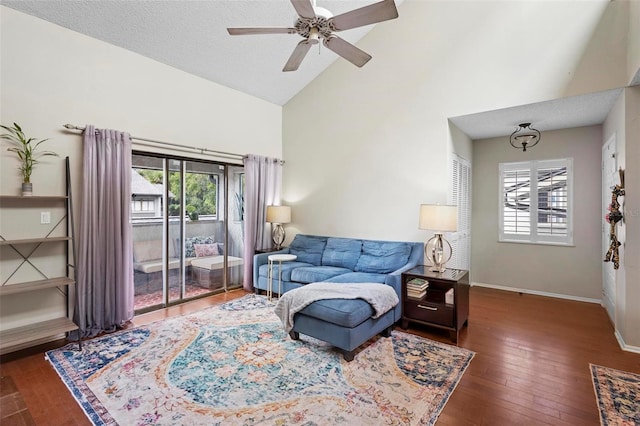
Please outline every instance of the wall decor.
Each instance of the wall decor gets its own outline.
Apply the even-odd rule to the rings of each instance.
[[[610,205],[608,207],[608,212],[605,216],[605,220],[610,224],[610,245],[604,260],[606,262],[612,261],[614,269],[619,269],[619,246],[622,244],[617,240],[616,228],[616,224],[622,220],[623,220],[623,214],[620,210],[620,204],[617,198],[625,195],[624,182],[624,171],[621,167],[619,170],[620,183],[612,187],[612,197]]]

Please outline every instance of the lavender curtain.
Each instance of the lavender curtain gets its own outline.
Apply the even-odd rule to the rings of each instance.
[[[112,130],[96,130],[93,126],[87,125],[84,132],[82,200],[78,238],[77,295],[74,316],[82,337],[92,337],[102,332],[113,331],[134,316],[134,297],[132,247],[132,226],[130,220],[131,186],[131,142],[129,134]]]
[[[245,230],[244,253],[244,289],[251,292],[253,288],[253,258],[256,248],[271,247],[270,231],[266,226],[266,206],[279,204],[282,169],[281,161],[277,159],[264,157],[256,155],[247,155],[244,160],[245,176],[245,217],[244,224]]]

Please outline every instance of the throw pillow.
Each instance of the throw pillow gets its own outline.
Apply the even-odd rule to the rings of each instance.
[[[197,236],[185,239],[185,257],[188,258],[195,257],[194,244],[214,244],[214,235],[205,237],[203,236]]]
[[[193,244],[196,257],[215,256],[219,255],[218,248],[218,244]]]

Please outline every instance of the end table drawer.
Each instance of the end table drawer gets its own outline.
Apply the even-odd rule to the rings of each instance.
[[[422,301],[418,302],[406,301],[404,305],[405,313],[404,311],[403,316],[413,318],[420,321],[429,322],[445,326],[453,326],[454,322],[454,311],[453,307],[449,307]]]

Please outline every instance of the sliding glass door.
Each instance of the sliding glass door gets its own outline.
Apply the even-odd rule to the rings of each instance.
[[[140,312],[167,306],[189,299],[222,291],[242,285],[243,242],[242,233],[242,216],[237,213],[243,211],[242,185],[244,176],[242,167],[198,160],[139,153],[134,153],[132,164],[132,216],[134,241],[133,245],[136,311]]]

